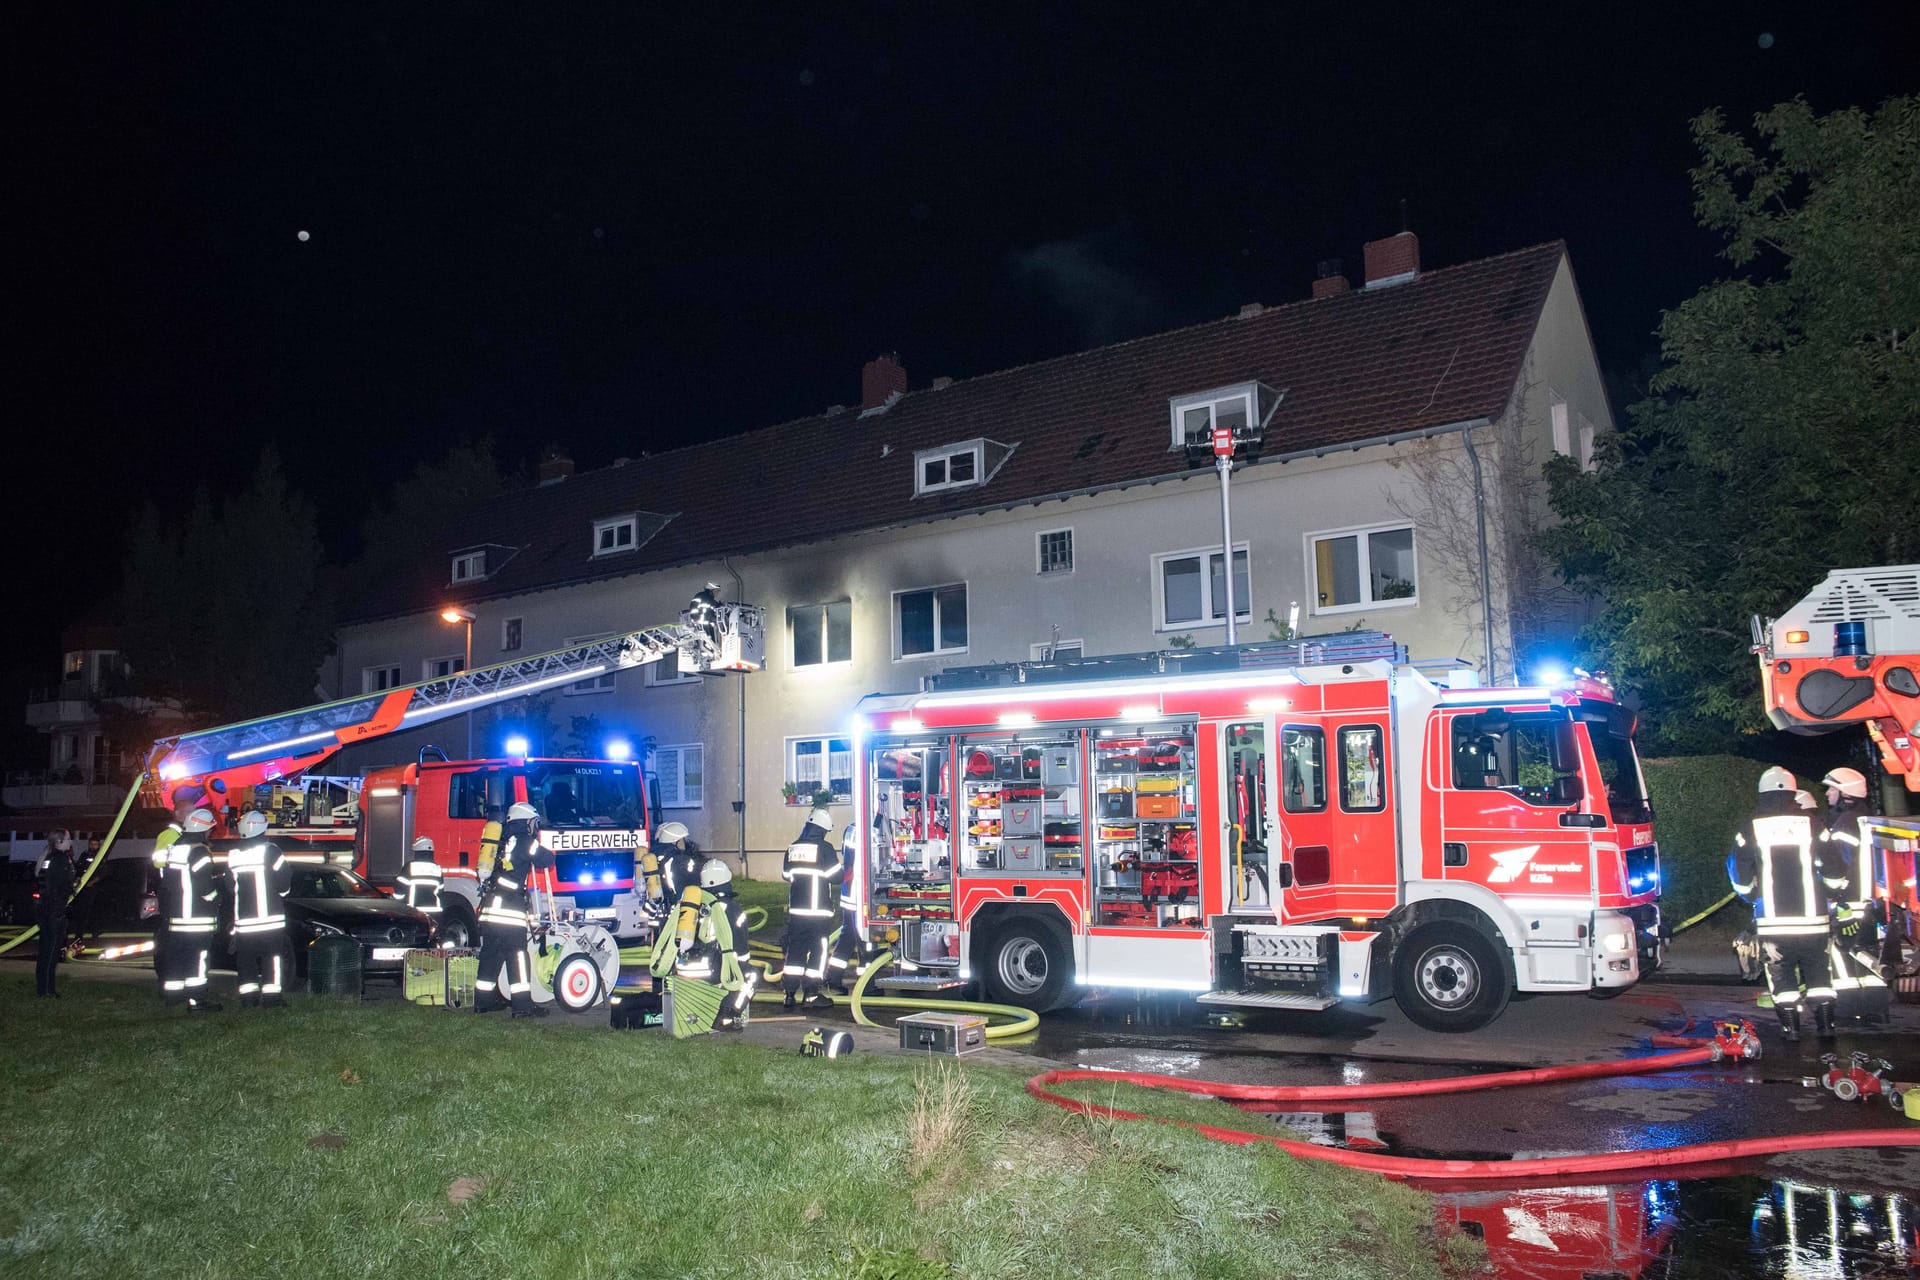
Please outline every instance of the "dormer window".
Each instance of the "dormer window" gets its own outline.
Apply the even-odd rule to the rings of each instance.
[[[1012,447],[984,438],[915,452],[915,496],[985,484],[1013,451]]]
[[[637,544],[638,521],[637,514],[596,521],[594,525],[593,542],[595,556],[611,555],[634,550]]]
[[[1170,399],[1170,448],[1176,450],[1209,445],[1214,429],[1225,428],[1233,431],[1238,442],[1263,425],[1284,394],[1256,381],[1252,381]]]
[[[451,567],[451,583],[460,584],[480,580],[486,577],[486,550],[459,553],[452,558]]]

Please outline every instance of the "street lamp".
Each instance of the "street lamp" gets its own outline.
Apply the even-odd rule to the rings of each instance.
[[[477,616],[473,611],[457,606],[450,606],[443,609],[439,616],[445,623],[457,625],[465,624],[465,650],[462,671],[470,671],[472,667],[472,646],[473,624]],[[473,759],[472,738],[472,710],[465,713],[466,729],[466,759]]]

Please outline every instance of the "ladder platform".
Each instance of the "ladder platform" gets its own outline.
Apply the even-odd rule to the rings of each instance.
[[[1240,991],[1220,990],[1207,992],[1197,997],[1197,1002],[1204,1005],[1246,1008],[1282,1009],[1315,1012],[1324,1010],[1338,1003],[1337,998],[1297,992],[1263,991]]]

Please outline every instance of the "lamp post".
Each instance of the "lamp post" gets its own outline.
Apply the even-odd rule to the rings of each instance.
[[[1219,480],[1223,537],[1223,576],[1225,600],[1225,643],[1230,646],[1237,644],[1236,605],[1234,593],[1233,572],[1234,562],[1230,504],[1230,482],[1235,444],[1232,428],[1215,426],[1211,434],[1211,444]]]
[[[441,611],[440,618],[450,624],[465,624],[465,649],[462,671],[471,671],[473,624],[476,618],[475,613],[462,607],[450,606]],[[472,713],[470,709],[465,715],[466,729],[466,746],[465,759],[473,759],[472,736]]]

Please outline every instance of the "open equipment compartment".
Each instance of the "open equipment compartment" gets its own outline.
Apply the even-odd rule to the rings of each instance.
[[[867,842],[872,917],[887,921],[878,938],[910,966],[958,967],[958,937],[954,923],[953,884],[952,746],[948,739],[920,739],[876,747],[870,755],[871,837]]]
[[[1201,921],[1195,722],[1183,720],[1119,729],[1101,728],[1093,738],[1092,751],[1098,796],[1094,869],[1094,924],[1138,928],[1197,927]]]

